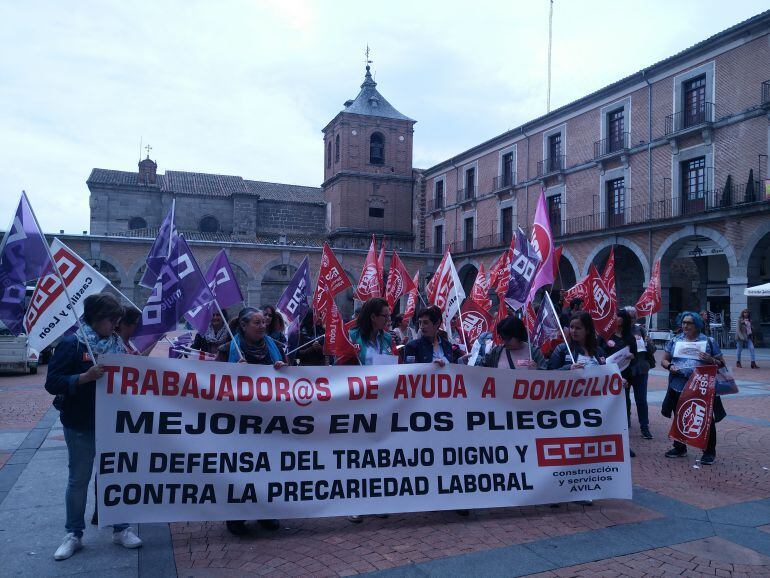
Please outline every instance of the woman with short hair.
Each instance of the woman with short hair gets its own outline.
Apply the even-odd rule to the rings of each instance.
[[[114,332],[123,313],[123,308],[115,297],[108,293],[98,293],[85,298],[81,327],[73,334],[66,336],[56,347],[49,363],[45,387],[48,392],[56,396],[53,405],[59,409],[68,453],[69,471],[65,499],[66,510],[65,537],[54,556],[55,560],[67,559],[82,548],[88,488],[92,473],[95,454],[95,396],[96,382],[104,373],[104,367],[95,360],[91,360],[88,347],[98,356],[105,353],[126,354],[126,349],[121,338]],[[143,542],[127,524],[113,525],[113,543],[129,548],[139,548]]]
[[[286,365],[285,355],[276,342],[266,334],[267,328],[267,322],[264,314],[261,310],[247,306],[239,312],[237,330],[230,345],[228,361],[232,363],[246,363],[260,365],[268,365],[277,370]],[[230,520],[225,522],[228,531],[235,535],[245,535],[248,531],[244,520]],[[279,530],[280,525],[278,520],[271,519],[269,520],[257,520],[261,527],[271,531]]]
[[[662,406],[661,413],[667,418],[675,414],[681,392],[696,367],[710,365],[724,366],[723,355],[716,341],[703,333],[704,323],[702,318],[697,312],[685,311],[678,316],[677,323],[682,329],[681,333],[675,336],[665,344],[661,367],[669,372],[668,387]],[[720,396],[715,396],[711,424],[707,446],[700,460],[701,465],[711,465],[715,463],[716,433],[715,423],[725,417],[726,413]],[[687,445],[678,441],[673,441],[673,448],[666,452],[665,456],[669,458],[683,457],[687,455]],[[694,358],[690,352],[683,351],[688,343],[692,343],[694,348],[702,349]]]

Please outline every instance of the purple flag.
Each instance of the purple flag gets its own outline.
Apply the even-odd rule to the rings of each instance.
[[[153,288],[161,270],[170,254],[173,242],[177,235],[174,219],[175,201],[172,201],[172,206],[169,212],[160,226],[158,234],[146,258],[146,269],[138,285],[148,288]]]
[[[306,255],[287,287],[281,296],[276,306],[276,310],[284,316],[288,324],[287,333],[288,344],[290,350],[296,347],[298,343],[300,326],[309,309],[308,296],[310,287],[309,266],[308,258]]]
[[[530,337],[530,344],[535,347],[541,349],[552,350],[554,346],[563,340],[559,318],[554,309],[550,299],[544,298],[541,303],[535,323],[535,329],[533,333]]]
[[[165,333],[175,330],[178,320],[188,311],[211,302],[214,298],[202,274],[188,245],[182,236],[174,236],[170,255],[160,270],[153,290],[142,311],[142,316],[134,335],[133,340],[139,350],[143,352],[154,345]]]
[[[45,270],[51,263],[45,239],[38,226],[26,196],[23,192],[18,207],[10,227],[4,236],[0,250],[0,319],[13,334],[17,335],[23,332],[23,319],[25,311],[25,300],[26,282],[42,277]]]
[[[525,306],[539,265],[541,260],[535,248],[527,239],[523,232],[519,228],[516,233],[516,240],[513,250],[513,257],[510,264],[510,274],[508,288],[504,299],[512,309],[517,310]]]
[[[222,309],[243,302],[243,297],[230,263],[224,250],[220,250],[206,272],[205,279],[216,300]],[[212,302],[187,312],[184,318],[200,333],[205,333],[209,326],[214,312],[218,311],[216,304]]]

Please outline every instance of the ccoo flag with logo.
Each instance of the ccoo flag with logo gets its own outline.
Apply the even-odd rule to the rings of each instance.
[[[165,264],[171,252],[173,244],[177,236],[177,232],[174,221],[175,200],[172,200],[172,205],[167,215],[159,228],[158,234],[146,258],[146,268],[138,284],[147,288],[153,288],[161,269]]]
[[[551,351],[555,345],[563,340],[559,318],[554,309],[550,299],[542,299],[538,313],[533,324],[533,330],[530,337],[531,345],[537,348]]]
[[[205,277],[206,281],[220,308],[224,309],[233,305],[243,302],[243,296],[224,248],[216,256],[208,268]],[[213,315],[218,309],[215,302],[211,302],[205,305],[200,306],[186,313],[184,318],[200,333],[205,333],[208,329]]]
[[[37,279],[43,275],[46,267],[51,265],[46,241],[38,226],[36,219],[25,193],[22,193],[18,206],[11,223],[3,239],[0,249],[0,319],[14,336],[22,333],[25,307],[26,282]]]
[[[530,294],[537,270],[541,261],[540,256],[534,247],[527,239],[523,232],[519,229],[516,233],[509,275],[508,285],[505,295],[506,303],[514,310],[520,310],[530,299]]]
[[[52,255],[61,276],[61,280],[50,265],[37,283],[24,318],[24,329],[28,336],[29,346],[39,351],[50,345],[77,323],[77,318],[83,314],[83,303],[86,297],[100,292],[111,284],[110,282],[58,239],[54,239],[51,246]],[[62,279],[71,299],[69,303],[62,283]]]
[[[214,296],[206,283],[190,249],[183,236],[177,235],[172,240],[171,253],[160,270],[151,294],[144,307],[133,340],[138,350],[143,352],[150,348],[168,332],[175,330],[179,319],[187,312],[200,306],[204,306],[214,300]]]
[[[300,326],[309,309],[308,298],[310,283],[308,256],[306,256],[301,263],[280,298],[276,306],[276,311],[283,315],[287,322],[287,336],[289,348],[292,349],[298,345]]]
[[[717,366],[713,365],[694,367],[693,372],[684,387],[679,399],[669,434],[670,438],[681,442],[685,444],[705,451],[708,443],[714,404],[717,373]]]

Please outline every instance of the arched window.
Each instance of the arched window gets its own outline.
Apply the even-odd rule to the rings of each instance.
[[[145,219],[141,217],[132,217],[128,223],[128,229],[130,230],[143,229],[147,228],[147,223]]]
[[[327,145],[326,164],[327,168],[331,168],[331,163],[332,145],[330,140]]]
[[[377,131],[370,136],[370,164],[380,165],[384,164],[384,138],[382,134]]]
[[[340,136],[336,134],[335,141],[335,162],[339,162],[340,160]]]
[[[219,232],[219,222],[214,216],[207,215],[202,218],[200,222],[199,227],[200,232],[205,233],[215,233]]]

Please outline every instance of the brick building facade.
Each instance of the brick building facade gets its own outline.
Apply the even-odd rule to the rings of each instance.
[[[137,173],[96,169],[90,175],[91,235],[63,237],[141,305],[146,293],[134,283],[141,275],[145,255],[172,199],[176,199],[177,226],[185,234],[204,268],[222,246],[228,251],[250,305],[274,302],[292,274],[307,253],[316,274],[322,242],[329,239],[353,282],[358,277],[372,233],[388,237],[388,249],[396,248],[410,270],[432,271],[449,243],[462,280],[469,287],[481,262],[488,268],[508,243],[516,225],[529,231],[540,191],[545,188],[557,244],[564,246],[558,285],[568,287],[585,274],[592,262],[602,269],[612,247],[616,253],[619,300],[632,305],[641,293],[656,259],[662,260],[663,308],[652,324],[665,329],[679,310],[708,308],[734,320],[747,303],[743,288],[770,280],[770,160],[770,12],[765,12],[630,76],[422,171],[412,166],[413,120],[399,112],[381,95],[367,68],[360,92],[323,129],[324,182],[320,188],[258,182],[234,176],[168,171],[162,175],[149,157],[140,162]],[[770,300],[750,299],[748,305],[770,344]],[[352,291],[340,297],[340,309],[348,315],[353,309]]]

